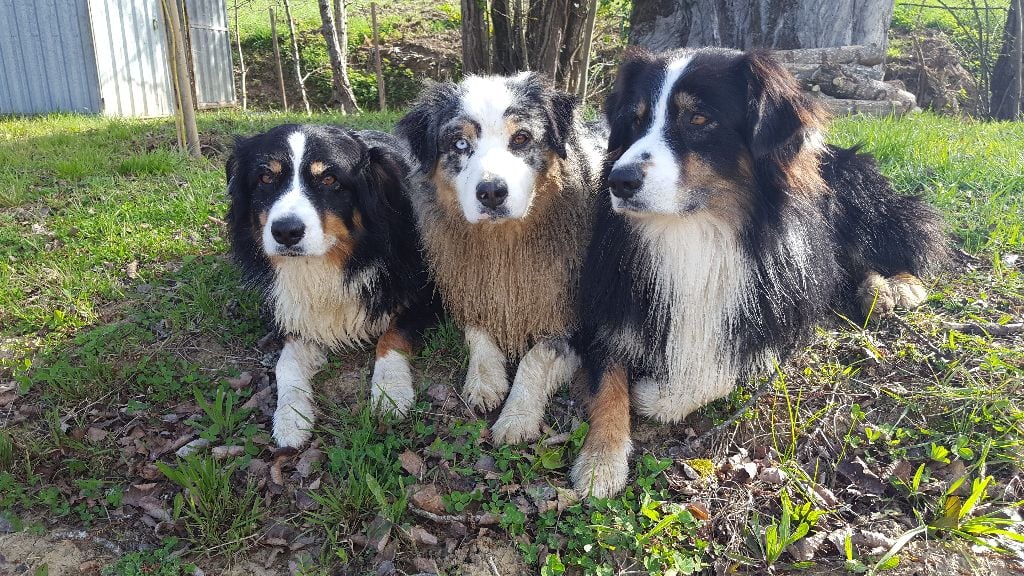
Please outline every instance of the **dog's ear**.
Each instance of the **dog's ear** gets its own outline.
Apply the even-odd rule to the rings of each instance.
[[[238,159],[240,152],[247,143],[247,139],[241,136],[235,135],[232,150],[225,163],[225,171],[226,183],[229,194],[234,194],[234,189],[236,186],[232,185],[238,183],[233,180],[237,176],[238,167]]]
[[[365,214],[369,223],[376,223],[395,221],[392,213],[400,211],[404,201],[404,188],[409,172],[406,163],[401,160],[396,151],[382,146],[371,145],[367,148],[360,169],[367,185],[359,193],[363,195],[358,202]]]
[[[604,100],[604,111],[606,120],[610,130],[608,148],[609,155],[616,157],[622,153],[628,139],[633,120],[633,113],[622,109],[628,102],[628,90],[635,85],[641,72],[652,62],[651,54],[641,48],[635,47],[629,47],[626,51],[622,62],[617,73],[613,89]]]
[[[438,130],[442,115],[457,103],[457,87],[451,82],[430,83],[407,114],[396,124],[395,133],[407,141],[412,152],[420,166],[420,170],[426,173],[431,172],[438,159]]]
[[[755,50],[744,54],[741,59],[742,74],[746,82],[746,136],[757,176],[789,191],[811,194],[822,188],[819,156],[823,149],[823,132],[826,116],[819,106],[802,92],[796,78],[781,66],[768,50]]]
[[[545,136],[547,145],[558,154],[560,158],[565,159],[567,155],[566,147],[568,141],[572,136],[575,119],[575,112],[580,102],[577,96],[549,88],[548,103],[546,109],[548,127]]]
[[[741,62],[742,72],[747,84],[747,132],[748,146],[755,163],[768,163],[785,173],[794,170],[808,158],[816,158],[820,151],[822,134],[826,118],[821,107],[803,94],[798,83],[791,73],[775,60],[769,51],[755,50],[743,55]],[[793,174],[783,174],[790,181]]]

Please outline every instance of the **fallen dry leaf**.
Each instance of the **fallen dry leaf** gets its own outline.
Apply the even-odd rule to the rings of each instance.
[[[236,377],[228,378],[226,380],[230,387],[237,391],[239,391],[249,386],[253,379],[253,375],[249,371],[244,371]]]
[[[443,502],[435,484],[428,484],[426,485],[413,485],[410,498],[414,505],[423,510],[437,514],[443,514],[445,510]]]
[[[296,470],[302,478],[308,478],[313,472],[316,467],[323,459],[323,452],[317,448],[310,447],[301,454],[296,464]]]
[[[438,538],[427,530],[420,526],[414,526],[409,529],[409,535],[413,542],[429,546],[434,546],[438,544]]]
[[[107,437],[109,433],[105,430],[95,427],[91,427],[87,429],[85,434],[85,438],[92,442],[99,442],[103,441]]]
[[[399,462],[404,470],[418,479],[422,479],[426,471],[425,463],[421,457],[410,450],[405,450],[399,457]]]

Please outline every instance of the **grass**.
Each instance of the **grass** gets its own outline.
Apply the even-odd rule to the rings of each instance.
[[[444,549],[411,543],[409,529],[424,526],[442,539],[447,528],[420,517],[409,501],[411,486],[436,485],[444,515],[500,518],[488,527],[534,571],[545,573],[701,573],[716,563],[761,574],[798,566],[784,546],[851,525],[909,535],[907,547],[926,537],[954,544],[979,540],[1006,547],[1002,510],[1014,505],[1013,479],[1022,459],[1024,356],[1020,341],[950,329],[946,323],[1006,323],[1024,316],[1024,281],[1012,258],[1023,250],[1024,124],[985,124],[924,114],[902,119],[842,119],[835,123],[833,142],[864,143],[900,192],[921,194],[942,209],[967,256],[936,283],[926,308],[869,326],[826,326],[760,397],[753,383],[687,421],[699,434],[749,405],[749,412],[705,447],[688,454],[676,431],[639,422],[633,484],[617,499],[582,503],[567,498],[565,476],[586,432],[578,405],[559,399],[547,420],[554,443],[491,447],[484,421],[464,412],[455,395],[467,355],[458,330],[448,322],[432,331],[416,364],[424,391],[414,417],[404,422],[378,421],[364,404],[369,351],[341,355],[318,378],[323,414],[314,437],[320,456],[302,476],[293,461],[271,451],[266,413],[241,406],[253,398],[255,387],[232,391],[223,381],[244,370],[260,376],[274,359],[256,346],[264,332],[255,295],[240,289],[238,273],[225,256],[223,159],[234,133],[248,134],[304,115],[201,113],[200,129],[212,157],[191,161],[173,150],[173,127],[168,121],[116,120],[66,115],[0,120],[0,379],[18,382],[17,410],[0,413],[0,513],[18,526],[124,526],[115,513],[139,483],[160,482],[182,539],[171,547],[197,562],[221,562],[262,542],[269,524],[283,524],[319,543],[305,573],[327,573],[341,563],[373,570],[374,554],[353,543],[352,536],[385,529],[398,546],[400,563],[415,555],[449,558]],[[856,458],[872,471],[910,470],[882,476],[884,493],[870,502],[843,490],[854,482],[838,473]],[[883,554],[852,543],[844,557],[813,560],[853,569],[910,561],[902,546]],[[236,460],[216,460],[206,451],[180,460],[163,447],[180,436],[244,448]],[[314,117],[318,121],[388,129],[397,114]],[[145,573],[158,551],[120,559],[110,574]],[[784,472],[782,484],[743,477],[738,470],[749,463]],[[405,470],[399,457],[408,450],[426,462],[422,476]],[[283,475],[284,488],[272,488],[273,472],[251,472],[262,461]],[[355,381],[352,396],[336,393],[342,381]],[[145,471],[156,461],[169,479]],[[300,507],[292,501],[297,492],[310,496]]]

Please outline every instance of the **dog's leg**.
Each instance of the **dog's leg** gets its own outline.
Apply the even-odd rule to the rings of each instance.
[[[580,365],[580,358],[564,338],[539,343],[529,350],[519,363],[513,384],[500,416],[492,428],[492,439],[497,443],[516,443],[533,440],[539,437],[544,414],[551,393],[570,380]]]
[[[371,382],[371,402],[375,409],[401,417],[405,416],[414,403],[415,396],[409,359],[414,354],[414,344],[404,331],[397,326],[397,320],[393,320],[386,332],[379,338],[376,349],[376,359]]]
[[[468,403],[471,407],[489,411],[498,407],[507,395],[509,387],[506,371],[506,358],[490,335],[481,329],[474,327],[467,327],[465,331],[466,339],[469,349],[469,363],[463,393]]]
[[[908,273],[902,273],[886,278],[876,272],[871,271],[859,287],[857,296],[863,314],[875,317],[891,313],[897,306],[908,310],[918,307],[927,300],[927,291],[920,279]]]
[[[311,379],[327,360],[318,345],[293,337],[288,337],[275,368],[277,384],[278,399],[273,421],[273,435],[278,446],[298,448],[309,440],[315,419],[311,385]]]
[[[573,466],[571,474],[575,490],[583,496],[608,497],[616,494],[624,488],[628,474],[628,456],[631,450],[629,405],[630,401],[626,372],[622,366],[612,366],[604,372],[596,394],[591,399],[588,407],[590,428],[582,449]]]

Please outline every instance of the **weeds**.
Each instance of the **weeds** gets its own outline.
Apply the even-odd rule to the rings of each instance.
[[[244,542],[258,531],[264,508],[255,487],[250,481],[240,493],[232,485],[231,478],[236,469],[234,464],[222,465],[213,458],[190,456],[178,461],[174,467],[158,461],[157,467],[166,477],[185,490],[174,497],[174,517],[183,519],[190,539],[208,553],[230,553],[242,547]]]
[[[147,551],[131,552],[124,555],[113,564],[102,569],[102,576],[193,576],[196,572],[196,566],[182,561],[173,551],[177,543],[175,539],[168,539],[161,547]]]

